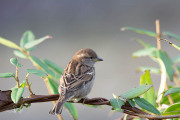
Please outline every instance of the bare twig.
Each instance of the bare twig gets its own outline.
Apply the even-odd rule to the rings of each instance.
[[[30,94],[31,97],[35,95],[32,91],[29,84],[28,79],[28,75],[30,74],[27,74],[26,77],[26,82],[28,90],[29,90]]]
[[[156,35],[157,43],[157,47],[160,51],[161,49],[161,40],[163,40],[159,37],[161,37],[160,28],[160,24],[159,20],[157,20],[155,21],[156,27],[156,31],[157,37]],[[173,101],[171,96],[169,95],[168,94],[168,99],[171,105],[173,104]],[[168,89],[167,81],[165,81],[165,89]],[[167,40],[164,41],[168,41],[170,45],[171,44],[173,44]],[[162,76],[161,74],[161,80],[162,78],[163,74]],[[160,105],[160,100],[159,103]],[[161,67],[161,69],[162,69],[162,68]],[[161,81],[162,83],[162,80]],[[160,84],[160,86],[161,86],[161,85]],[[161,96],[162,96],[162,95],[161,94]]]
[[[19,88],[19,84],[18,71],[18,65],[16,68],[16,76],[17,88]]]
[[[156,36],[157,42],[157,47],[160,51],[161,47],[161,43],[160,39],[161,35],[160,30],[160,25],[159,20],[156,20],[155,22],[156,26],[156,30],[157,38]]]

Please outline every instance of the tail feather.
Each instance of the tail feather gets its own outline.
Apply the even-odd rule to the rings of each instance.
[[[56,104],[53,108],[49,113],[50,114],[55,114],[53,115],[57,114],[55,115],[60,114],[61,114],[63,107],[66,101],[65,97],[63,96],[59,98]]]

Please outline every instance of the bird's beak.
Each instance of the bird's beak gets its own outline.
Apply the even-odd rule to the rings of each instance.
[[[95,62],[99,61],[103,61],[103,59],[99,57],[98,56],[95,60]]]

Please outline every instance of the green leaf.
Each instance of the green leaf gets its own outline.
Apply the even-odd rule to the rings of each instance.
[[[118,98],[113,98],[115,99],[110,99],[110,103],[114,110],[121,112],[122,112],[121,106],[125,104],[124,101],[123,101]]]
[[[61,68],[56,64],[49,60],[45,59],[44,62],[47,66],[53,70],[60,75],[62,74],[64,70]]]
[[[132,54],[133,57],[142,57],[147,56],[152,57],[156,56],[157,48],[144,48],[146,49],[141,49],[137,51]]]
[[[153,85],[144,85],[146,84],[142,85],[136,88],[133,88],[124,93],[119,96],[126,99],[130,99],[135,98],[141,95],[149,90],[152,86]]]
[[[170,94],[176,93],[180,93],[180,87],[174,87],[176,88],[171,88],[166,91],[164,95],[164,97]]]
[[[172,59],[173,62],[175,63],[179,63],[180,61],[180,55],[177,56],[173,58]]]
[[[147,70],[148,70],[153,74],[158,74],[158,76],[161,72],[159,68],[152,67],[148,67],[145,66],[137,68],[138,73],[139,72],[143,72]]]
[[[134,103],[133,99],[127,99],[127,100],[132,107],[135,107],[135,101]]]
[[[148,101],[150,103],[155,106],[156,102],[156,99],[154,87],[151,87],[147,92],[142,95],[142,97]],[[148,85],[152,85],[152,81],[150,76],[150,72],[146,70],[145,72],[146,73],[142,75],[140,81],[140,85],[147,84]]]
[[[76,108],[74,104],[73,103],[69,103],[67,101],[64,105],[65,109],[66,107],[67,109],[72,116],[74,120],[78,120],[78,113]]]
[[[5,39],[1,37],[0,38],[0,44],[1,44],[8,47],[15,49],[17,49],[21,50],[21,49],[18,45],[11,41]]]
[[[171,98],[172,98],[174,103],[180,102],[180,98],[179,100],[180,96],[180,93],[173,93],[172,95],[171,93]],[[164,96],[166,97],[162,97],[161,104],[170,104],[169,101],[168,96]]]
[[[173,115],[178,114],[180,114],[180,102],[178,103],[176,103],[170,106],[165,110],[163,114]]]
[[[23,92],[24,92],[24,88],[22,87],[18,88],[13,88],[11,94],[11,98],[13,102],[17,104],[22,96]]]
[[[26,44],[32,41],[34,41],[35,37],[33,33],[31,32],[33,31],[26,31],[23,35],[21,39],[20,44],[21,48],[24,48]]]
[[[161,114],[163,115],[176,115],[180,114],[180,111],[172,111],[170,112],[165,112]],[[175,119],[171,119],[174,120],[180,120],[177,118],[178,119],[173,118]],[[169,118],[168,120],[170,120]]]
[[[146,110],[155,114],[160,115],[162,114],[153,106],[153,105],[143,98],[140,98],[138,97],[134,99],[137,104],[137,105]]]
[[[10,60],[11,64],[12,64],[17,67],[21,67],[24,66],[19,63],[18,62],[17,58],[11,58]]]
[[[41,43],[46,40],[51,38],[51,36],[45,36],[45,37],[32,41],[31,41],[24,45],[26,46],[23,46],[27,49],[31,48]]]
[[[43,70],[31,69],[27,69],[27,72],[30,74],[34,74],[40,77],[46,77],[47,76],[46,72],[42,71]]]
[[[83,104],[89,107],[95,108],[99,108],[98,107],[103,109],[104,107],[100,105],[95,105]]]
[[[16,112],[18,112],[23,109],[23,105],[24,106],[22,103],[21,105],[17,110]]]
[[[58,89],[58,84],[53,80],[48,78],[47,81],[48,85],[50,88],[52,94],[59,94]]]
[[[177,35],[169,32],[164,32],[162,33],[168,36],[168,37],[173,38],[179,41],[180,41],[180,36]]]
[[[145,42],[140,39],[136,40],[143,46],[146,48],[156,48],[156,47],[150,44]]]
[[[16,75],[13,73],[0,73],[0,78],[7,78],[14,77]]]
[[[55,73],[51,70],[49,69],[47,65],[42,62],[39,58],[32,56],[30,57],[35,64],[36,64],[42,69],[46,72],[52,77],[56,78],[57,77]]]
[[[131,27],[124,27],[120,29],[123,31],[128,30],[136,32],[142,34],[147,35],[151,37],[156,37],[156,33],[154,32],[142,29],[135,28]]]
[[[166,72],[170,80],[173,81],[173,77],[174,71],[172,67],[173,63],[172,61],[166,52],[160,50],[158,51],[157,52],[157,57],[161,59],[163,62],[165,66],[166,70]]]
[[[75,120],[79,119],[78,118],[78,114],[76,109],[73,103],[70,103],[66,102],[64,106],[66,109],[67,107],[67,109]],[[58,84],[53,80],[48,78],[47,81],[48,84],[53,95],[54,94],[59,94],[58,89]]]
[[[14,50],[14,54],[18,57],[22,58],[23,59],[27,59],[26,55],[22,52],[20,51]]]

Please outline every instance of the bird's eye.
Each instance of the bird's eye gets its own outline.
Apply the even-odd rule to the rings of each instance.
[[[93,57],[90,57],[90,59],[93,59]]]

